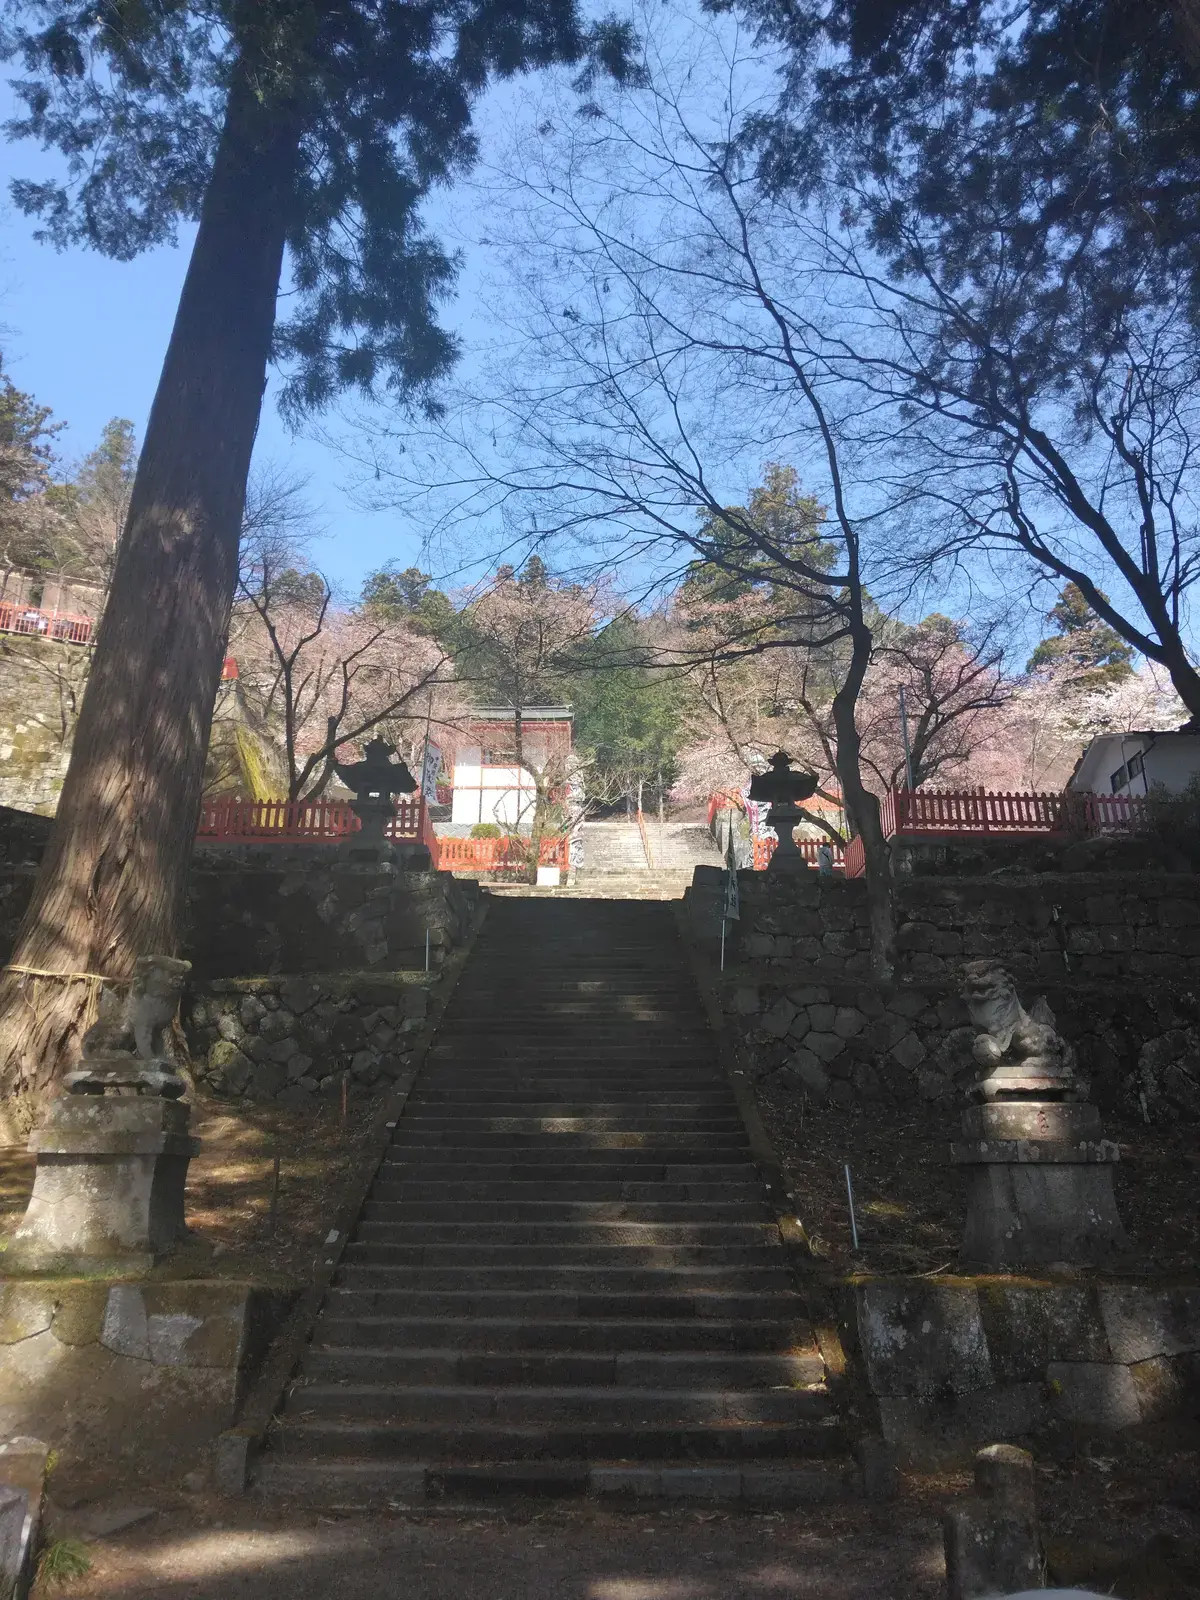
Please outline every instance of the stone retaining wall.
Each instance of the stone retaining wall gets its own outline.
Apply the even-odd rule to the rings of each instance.
[[[848,1107],[867,1100],[911,1101],[914,1096],[933,1102],[961,1096],[978,1070],[970,1053],[974,1034],[954,985],[946,984],[873,985],[789,980],[781,970],[745,967],[725,973],[722,1001],[746,1072],[755,1082],[772,1077],[798,1094]],[[1189,991],[1108,986],[1023,984],[1022,998],[1027,1007],[1039,993],[1046,996],[1061,1032],[1076,1047],[1081,1075],[1091,1080],[1091,1098],[1103,1110],[1143,1116],[1148,1120],[1200,1119],[1200,997]]]
[[[910,878],[897,885],[899,963],[896,983],[883,987],[871,981],[865,883],[805,874],[739,873],[740,918],[727,929],[724,1006],[742,1046],[744,1068],[755,1080],[777,1073],[798,1092],[847,1106],[866,1099],[946,1099],[973,1075],[972,1034],[957,991],[963,961],[994,955],[1012,970],[1025,1006],[1045,994],[1100,1107],[1154,1120],[1200,1118],[1200,880],[1188,874],[1064,874],[1031,878],[978,879]],[[688,900],[692,926],[703,939],[719,929],[719,871],[700,867]]]
[[[189,878],[184,956],[193,961],[196,981],[255,973],[339,972],[349,968],[388,971],[423,967],[427,929],[434,965],[466,939],[479,901],[479,884],[446,873],[362,868],[339,859],[336,846],[311,846],[293,850],[267,846],[223,851],[197,849]],[[29,824],[8,829],[0,817],[0,959],[7,959],[32,890],[41,843]]]
[[[195,978],[204,980],[253,974],[338,972],[353,968],[391,971],[423,967],[427,929],[434,964],[467,938],[479,897],[478,884],[442,872],[375,869],[353,866],[339,859],[337,846],[265,846],[228,852],[198,850],[189,880],[188,931],[184,952],[195,964]]]
[[[31,1435],[48,1442],[62,1458],[55,1480],[58,1491],[97,1457],[177,1482],[212,1438],[231,1422],[244,1387],[294,1299],[294,1294],[221,1281],[112,1283],[73,1279],[0,1279],[0,1436]]]
[[[383,1089],[408,1067],[416,1036],[424,1026],[437,973],[375,974],[361,972],[320,976],[304,974],[280,978],[217,979],[197,987],[184,1002],[182,1019],[196,1075],[219,1097],[275,1100],[286,1105],[308,1105],[316,1095],[340,1095],[343,1076],[348,1075],[351,1092]]]
[[[898,977],[925,980],[947,979],[965,959],[1000,956],[1014,973],[1044,983],[1200,979],[1200,878],[1193,874],[1143,873],[1064,873],[1034,876],[949,879],[933,877],[901,878],[896,888]],[[741,912],[726,940],[742,959],[788,966],[794,972],[840,979],[870,976],[865,880],[822,879],[815,873],[739,873]]]
[[[880,1429],[904,1463],[924,1467],[965,1464],[978,1446],[999,1441],[1053,1443],[1056,1436],[1073,1446],[1081,1431],[1123,1429],[1188,1413],[1200,1396],[1200,1288],[1118,1284],[1089,1286],[1015,1279],[953,1280],[892,1279],[863,1281],[846,1289],[842,1333],[875,1410]]]

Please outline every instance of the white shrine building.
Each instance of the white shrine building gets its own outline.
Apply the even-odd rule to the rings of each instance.
[[[497,824],[508,831],[531,826],[536,792],[534,773],[551,775],[557,789],[566,789],[573,739],[573,713],[569,707],[524,707],[520,714],[521,766],[516,759],[517,735],[516,717],[512,707],[480,707],[462,723],[452,765],[451,825]]]

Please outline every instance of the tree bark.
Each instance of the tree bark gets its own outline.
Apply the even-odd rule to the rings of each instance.
[[[236,72],[192,255],[150,418],[55,824],[9,968],[0,977],[0,1093],[42,1099],[71,1065],[97,995],[96,976],[127,982],[137,955],[177,950],[209,732],[234,589],[245,487],[262,401],[298,155],[300,123],[292,108],[262,101],[244,70]],[[13,969],[22,966],[57,975],[46,979]]]
[[[891,851],[882,829],[878,798],[864,786],[861,774],[861,742],[856,722],[856,705],[871,657],[873,639],[869,628],[859,615],[850,619],[851,655],[848,672],[831,705],[837,740],[837,766],[845,806],[864,847],[872,969],[875,979],[886,983],[894,980],[896,957],[896,940]]]

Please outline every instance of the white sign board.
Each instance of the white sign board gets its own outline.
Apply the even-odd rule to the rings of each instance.
[[[439,747],[432,743],[427,743],[424,753],[421,780],[421,791],[427,803],[432,805],[437,803],[437,779],[442,763],[442,753]]]

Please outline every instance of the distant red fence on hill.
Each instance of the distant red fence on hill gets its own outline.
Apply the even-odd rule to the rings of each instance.
[[[48,612],[26,605],[10,602],[0,602],[0,632],[41,638],[74,644],[88,644],[93,642],[95,622],[91,617]]]
[[[842,846],[833,842],[813,839],[796,839],[795,842],[802,856],[810,867],[815,868],[819,866],[818,850],[823,842],[828,842],[831,847],[833,859],[833,868],[836,873],[842,871],[844,864],[844,852]],[[765,870],[777,846],[777,840],[772,837],[759,837],[752,841],[754,870]]]
[[[513,837],[491,838],[454,838],[442,837],[437,840],[436,864],[440,870],[481,871],[515,870],[528,864],[528,841]],[[542,838],[539,854],[539,865],[567,869],[569,862],[569,841],[564,837]]]

